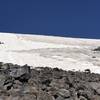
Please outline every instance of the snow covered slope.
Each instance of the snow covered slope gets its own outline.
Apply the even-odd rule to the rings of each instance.
[[[72,38],[56,37],[52,36],[34,35],[26,35],[18,34],[4,33],[0,33],[0,41],[4,43],[5,44],[0,44],[0,62],[11,63],[18,64],[22,65],[27,64],[33,67],[41,66],[44,67],[46,66],[51,67],[56,67],[61,68],[67,70],[77,70],[84,71],[84,70],[89,68],[92,72],[99,73],[100,73],[100,52],[94,52],[93,49],[99,46],[100,46],[100,40],[86,39]]]

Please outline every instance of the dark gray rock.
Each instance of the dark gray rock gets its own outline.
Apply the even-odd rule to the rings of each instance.
[[[59,95],[60,95],[65,98],[69,98],[70,96],[70,91],[65,89],[59,89]]]
[[[21,76],[25,74],[30,74],[30,67],[26,65],[25,65],[21,67],[17,65],[13,66],[15,67],[10,68],[10,73],[9,71],[10,76],[15,77],[16,78]]]
[[[100,47],[98,47],[93,50],[94,51],[100,51]]]
[[[30,66],[26,65],[22,66],[16,65],[14,65],[10,63],[4,63],[0,62],[0,99],[3,100],[100,100],[100,75],[98,74],[91,73],[89,69],[84,72],[80,72],[66,71],[56,68],[53,69],[48,67],[43,68],[43,67],[32,69],[30,69]]]

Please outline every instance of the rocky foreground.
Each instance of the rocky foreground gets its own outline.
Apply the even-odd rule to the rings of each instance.
[[[89,69],[85,70],[85,72],[81,72],[65,71],[57,68],[51,69],[53,68],[44,67],[46,68],[41,67],[37,67],[33,69],[30,69],[30,66],[26,65],[22,66],[16,65],[14,65],[10,63],[5,63],[0,62],[0,100],[100,100],[100,75],[98,74],[91,73]]]

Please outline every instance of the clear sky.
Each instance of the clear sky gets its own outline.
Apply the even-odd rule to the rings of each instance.
[[[0,0],[0,31],[3,32],[9,32],[28,33],[34,33],[50,35],[70,36],[79,37],[96,38],[100,38],[100,0]]]

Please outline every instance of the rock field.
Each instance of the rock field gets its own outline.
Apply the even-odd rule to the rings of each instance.
[[[70,71],[65,71],[61,69],[56,68],[42,67],[37,67],[33,69],[30,69],[30,66],[26,65],[23,66],[15,65],[11,63],[4,63],[0,62],[0,100],[100,100],[100,76],[99,74],[91,73],[92,72],[88,69],[87,68],[84,72],[76,71],[78,72]]]

